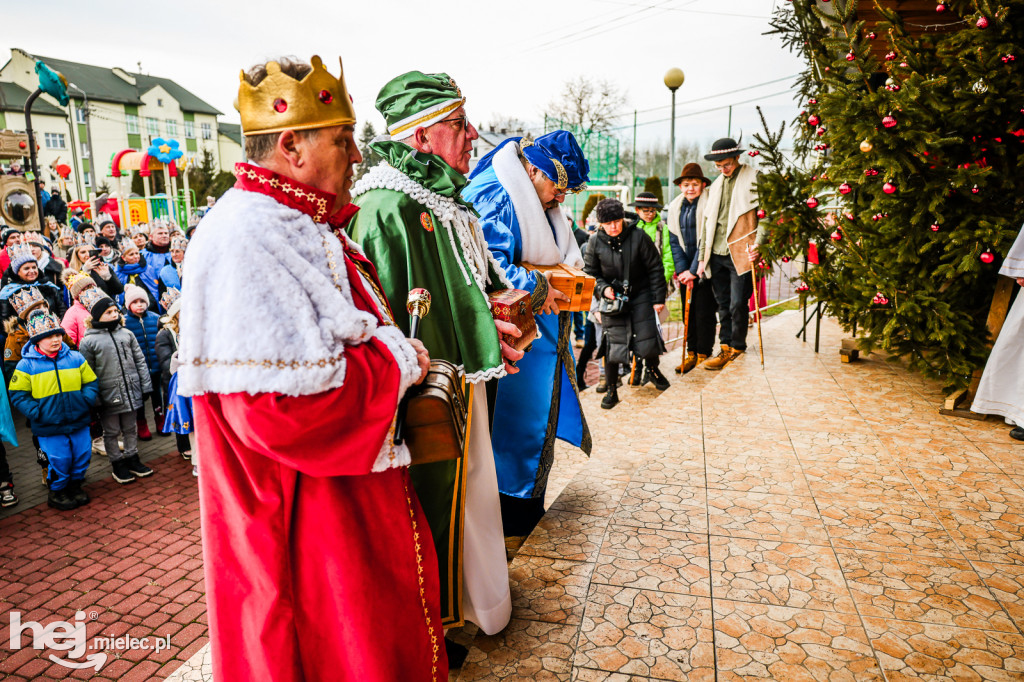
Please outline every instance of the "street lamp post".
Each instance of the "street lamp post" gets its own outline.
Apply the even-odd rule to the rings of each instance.
[[[685,75],[681,69],[673,67],[666,72],[664,76],[664,82],[671,92],[671,118],[669,160],[669,174],[666,192],[666,203],[670,202],[672,198],[672,181],[675,176],[674,166],[675,144],[675,108],[676,90],[684,83]]]

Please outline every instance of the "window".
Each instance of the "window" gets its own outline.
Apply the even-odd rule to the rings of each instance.
[[[47,149],[66,149],[65,135],[61,133],[51,133],[47,132],[45,135],[45,145]]]
[[[185,137],[188,139],[195,139],[194,122],[190,120],[184,120],[184,127]]]
[[[83,182],[85,186],[91,186],[91,175],[90,171],[84,171],[83,174]]]
[[[201,125],[201,131],[202,139],[207,140],[212,140],[212,127],[210,123],[203,122]]]
[[[126,122],[127,132],[130,134],[139,134],[139,119],[138,115],[134,114],[126,114]]]
[[[162,98],[158,98],[157,101],[157,106],[159,107],[163,107],[163,102]]]
[[[86,159],[90,158],[88,144],[87,142],[80,142],[81,154],[81,158]]]
[[[157,118],[146,117],[146,126],[147,134],[155,136],[159,136],[159,122]]]
[[[82,124],[86,124],[87,122],[86,111],[84,107],[80,107],[75,109],[76,115],[76,119],[77,123]]]
[[[166,119],[166,132],[168,136],[176,137],[178,133],[177,132],[177,121],[174,119]]]

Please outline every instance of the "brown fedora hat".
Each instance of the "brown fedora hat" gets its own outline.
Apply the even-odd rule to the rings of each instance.
[[[706,177],[705,178],[701,166],[697,163],[688,163],[683,169],[679,177],[674,180],[673,184],[679,185],[683,179],[697,179],[703,181],[705,185],[709,185],[713,182]]]

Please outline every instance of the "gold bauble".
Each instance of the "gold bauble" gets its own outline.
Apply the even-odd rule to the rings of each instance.
[[[865,139],[865,140],[861,142],[859,148],[864,153],[870,153],[873,149],[873,144],[869,140]]]

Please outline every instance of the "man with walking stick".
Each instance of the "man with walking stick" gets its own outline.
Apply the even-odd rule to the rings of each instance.
[[[684,301],[684,350],[682,362],[676,369],[677,373],[686,373],[705,361],[711,354],[714,342],[716,323],[715,312],[716,306],[711,279],[698,277],[699,262],[698,227],[701,223],[707,201],[704,189],[711,182],[704,175],[699,163],[688,163],[674,182],[682,192],[669,204],[667,219],[670,245],[676,273],[675,278],[681,285],[680,294]]]

